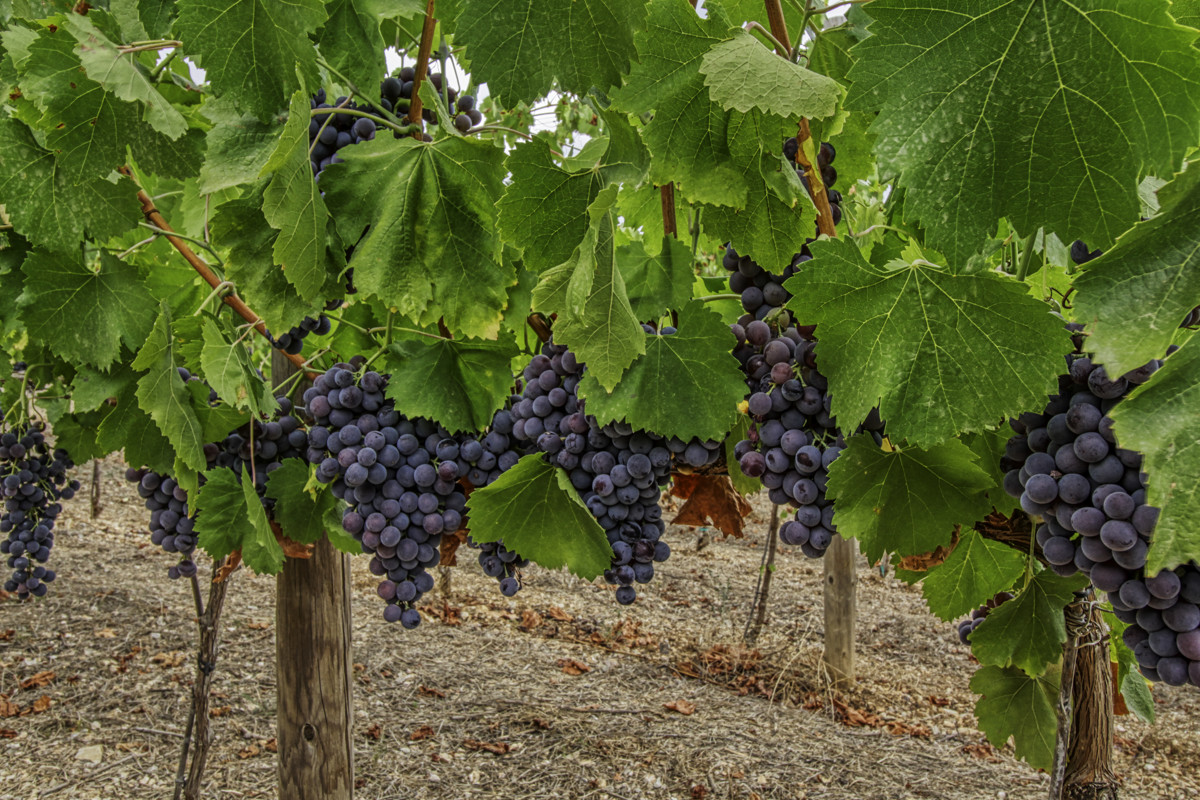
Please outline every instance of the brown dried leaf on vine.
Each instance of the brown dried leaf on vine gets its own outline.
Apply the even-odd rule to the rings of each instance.
[[[293,558],[308,559],[312,557],[314,546],[313,544],[302,544],[291,539],[284,535],[278,523],[271,520],[270,525],[276,539],[287,558]]]
[[[457,566],[457,561],[456,554],[459,547],[466,542],[467,532],[465,528],[448,535],[443,535],[439,548],[440,556],[439,566],[446,567]]]
[[[739,538],[744,536],[743,520],[751,513],[752,507],[735,489],[726,475],[695,475],[677,474],[675,478],[671,494],[686,500],[673,522],[677,524],[697,527],[709,525],[717,528],[727,535]]]
[[[939,546],[932,552],[907,556],[903,557],[900,562],[900,568],[912,572],[924,572],[942,564],[955,549],[959,541],[959,531],[957,527],[953,533],[952,538],[949,544]]]
[[[217,570],[213,578],[213,583],[219,583],[225,581],[237,569],[241,562],[241,552],[240,549],[232,552],[221,565]]]

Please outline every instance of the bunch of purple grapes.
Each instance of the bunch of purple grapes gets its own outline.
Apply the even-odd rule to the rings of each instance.
[[[270,513],[275,501],[265,496],[266,478],[288,458],[303,458],[307,449],[307,436],[288,397],[280,396],[275,398],[279,407],[270,421],[252,420],[226,435],[221,441],[205,444],[206,469],[228,468],[241,480],[244,472],[253,476],[256,490],[265,509]],[[194,531],[195,516],[189,509],[188,493],[173,477],[144,468],[128,468],[125,479],[137,484],[137,491],[150,513],[151,541],[168,553],[179,555],[179,561],[167,568],[170,579],[194,577],[198,570],[193,557],[197,541]],[[199,380],[180,367],[180,376],[186,381]],[[201,486],[206,481],[203,472],[199,477]]]
[[[1001,591],[982,606],[974,610],[968,618],[959,622],[957,626],[957,632],[960,642],[965,645],[969,645],[969,637],[990,613],[994,609],[1005,602],[1013,599],[1015,595],[1011,592]]]
[[[1068,372],[1059,379],[1059,393],[1051,397],[1042,414],[1027,413],[1009,423],[1016,434],[1009,440],[1002,466],[1006,469],[1005,490],[1019,499],[1025,512],[1042,517],[1035,536],[1047,562],[1058,575],[1086,574],[1097,588],[1107,593],[1117,617],[1131,626],[1124,633],[1125,642],[1133,649],[1144,676],[1173,685],[1200,684],[1200,570],[1194,563],[1148,576],[1145,571],[1147,553],[1160,511],[1147,503],[1142,454],[1119,447],[1108,412],[1134,387],[1146,381],[1162,364],[1158,359],[1116,378],[1082,352],[1081,326],[1069,325],[1075,334],[1077,352],[1068,357]]]
[[[268,330],[267,338],[272,346],[289,354],[296,355],[302,351],[304,340],[311,332],[320,337],[330,333],[332,325],[328,317],[320,313],[316,318],[305,317],[298,326],[295,326],[285,333],[278,337],[273,337]],[[342,300],[331,300],[325,306],[325,311],[332,311],[341,308]]]
[[[667,560],[671,548],[660,539],[665,529],[658,499],[671,474],[672,454],[663,437],[647,431],[636,431],[623,421],[601,426],[585,410],[576,390],[585,368],[567,347],[548,342],[524,369],[521,397],[512,407],[513,435],[518,441],[534,442],[547,461],[565,470],[586,506],[605,531],[613,551],[610,567],[603,575],[608,583],[617,585],[616,599],[627,606],[636,599],[635,583],[645,584],[654,577],[654,563]]]
[[[0,433],[0,494],[4,499],[4,509],[0,519],[0,531],[7,535],[0,543],[0,553],[7,555],[6,565],[14,571],[4,584],[5,591],[16,594],[19,599],[44,596],[48,590],[47,585],[55,580],[55,572],[43,566],[48,559],[54,543],[54,525],[62,507],[58,501],[71,499],[79,487],[78,481],[68,478],[74,465],[68,453],[62,448],[51,448],[45,437],[41,422],[30,426],[23,426]]]
[[[315,423],[309,432],[308,459],[317,465],[317,480],[332,484],[333,494],[347,503],[342,519],[343,529],[362,544],[364,552],[373,554],[369,569],[382,579],[377,592],[385,602],[384,618],[410,629],[418,625],[421,617],[413,604],[435,585],[428,569],[439,564],[442,533],[453,533],[461,528],[466,496],[458,483],[460,442],[429,420],[404,418],[383,395],[389,377],[370,370],[356,374],[361,364],[339,363],[317,378],[303,396],[308,411]]]

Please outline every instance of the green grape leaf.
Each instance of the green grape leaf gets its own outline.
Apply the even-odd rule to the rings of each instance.
[[[385,357],[383,369],[394,376],[387,386],[386,396],[394,400],[397,410],[409,417],[426,417],[434,420],[452,432],[481,431],[489,426],[494,413],[503,406],[512,390],[513,380],[510,364],[519,351],[512,335],[504,335],[499,341],[430,339],[424,338],[395,343]]]
[[[702,219],[705,228],[717,234],[720,239],[734,242],[739,253],[751,256],[762,265],[776,265],[769,270],[779,273],[808,240],[815,217],[814,208],[798,179],[782,173],[750,170],[745,175],[748,188],[746,207],[740,209],[706,205]],[[782,157],[766,157],[763,162],[783,164]]]
[[[276,538],[248,470],[244,466],[241,478],[241,487],[248,525],[244,527],[241,545],[242,557],[245,564],[256,574],[279,574],[286,559],[282,547]]]
[[[646,175],[649,167],[649,153],[638,132],[630,122],[628,116],[611,109],[600,113],[608,142],[604,152],[601,170],[608,181],[615,183],[640,183]]]
[[[991,483],[972,452],[958,440],[950,440],[926,449],[913,447],[887,452],[878,447],[868,433],[850,437],[846,448],[829,467],[828,496],[836,501],[836,523],[841,536],[859,538],[862,550],[872,562],[879,560],[886,551],[904,556],[925,553],[949,542],[956,525],[969,527],[988,513],[991,507],[984,493]]]
[[[995,511],[1007,516],[1020,509],[1019,498],[1014,498],[1003,489],[1005,471],[1001,469],[1001,460],[1004,455],[1007,443],[1012,434],[1011,429],[1003,425],[998,430],[964,435],[961,439],[977,456],[979,466],[989,475],[992,483],[988,490],[988,496]]]
[[[681,240],[665,235],[658,254],[651,256],[640,241],[619,246],[616,252],[617,265],[624,281],[631,308],[637,320],[649,322],[656,320],[670,310],[679,309],[691,298],[691,284],[694,273],[694,262],[689,248]]]
[[[103,240],[134,228],[142,218],[135,185],[124,176],[114,182],[101,178],[80,181],[62,169],[51,152],[38,145],[30,129],[13,118],[0,118],[0,198],[15,229],[37,245],[47,249],[76,253],[85,231],[96,239]]]
[[[603,529],[588,510],[571,484],[566,472],[545,462],[539,453],[525,456],[491,485],[473,490],[467,502],[470,534],[474,541],[482,543],[503,541],[506,547],[548,569],[557,569],[565,565],[571,573],[590,580],[600,575],[610,566],[612,551]]]
[[[627,370],[611,393],[606,393],[589,369],[580,383],[579,392],[587,401],[587,410],[601,425],[624,419],[636,429],[682,438],[721,439],[739,417],[737,405],[746,395],[745,378],[738,362],[730,352],[735,342],[727,325],[700,301],[691,301],[679,311],[678,333],[667,335],[646,335],[646,350]]]
[[[498,332],[508,288],[516,279],[511,266],[500,262],[500,242],[496,222],[496,204],[503,191],[504,151],[490,144],[453,136],[433,143],[382,136],[346,149],[345,163],[330,165],[322,175],[321,184],[343,240],[356,248],[351,262],[357,287],[409,317],[436,322],[440,315],[453,333],[492,339]]]
[[[592,227],[579,247],[581,253],[589,253],[587,257],[579,255],[580,269],[586,272],[587,263],[594,263],[589,290],[580,310],[575,311],[567,307],[560,310],[554,329],[556,341],[572,349],[580,362],[586,363],[592,376],[607,391],[612,391],[627,368],[646,351],[645,334],[630,307],[622,276],[616,266],[611,215],[605,215],[597,226]],[[535,302],[539,298],[535,289]]]
[[[800,66],[775,54],[748,32],[740,30],[733,38],[715,45],[702,57],[699,70],[713,100],[726,108],[746,113],[753,109],[790,119],[799,117],[824,118],[834,114],[842,91],[837,82],[831,78]]]
[[[1003,667],[1015,666],[1031,676],[1041,675],[1049,665],[1061,658],[1063,644],[1067,638],[1063,610],[1074,598],[1073,592],[1087,585],[1087,578],[1081,575],[1063,578],[1048,570],[1044,570],[1033,577],[1017,596],[993,609],[970,636],[972,651],[981,664]]]
[[[273,174],[263,196],[263,213],[269,224],[280,232],[273,246],[274,260],[283,266],[283,274],[296,289],[301,298],[310,302],[319,300],[327,280],[325,246],[329,213],[313,175],[309,154],[309,100],[305,90],[296,90],[291,99],[289,118],[279,139],[277,148],[263,168],[263,175]]]
[[[139,277],[137,268],[107,253],[100,253],[97,269],[91,269],[77,254],[35,253],[28,256],[23,267],[25,278],[24,290],[18,300],[28,335],[65,360],[106,369],[119,357],[122,343],[133,349],[141,344],[154,322],[154,303]]]
[[[97,443],[106,453],[123,449],[125,462],[134,466],[145,466],[159,473],[171,473],[175,463],[175,454],[171,444],[162,434],[151,418],[139,406],[136,394],[137,384],[131,381],[118,393],[116,406],[104,418],[97,429]]]
[[[202,426],[193,407],[191,396],[177,370],[175,359],[176,347],[172,333],[170,311],[162,302],[158,316],[147,338],[131,365],[134,369],[145,373],[138,381],[137,397],[140,407],[148,413],[176,451],[177,459],[192,470],[203,471],[208,465],[202,448],[206,440]]]
[[[615,201],[619,187],[610,184],[598,193],[587,209],[590,221],[582,240],[573,250],[567,260],[543,272],[532,293],[533,307],[547,313],[580,314],[591,290],[600,259],[606,257],[612,242],[611,219],[606,216]]]
[[[244,563],[257,574],[277,574],[283,567],[285,555],[273,532],[249,474],[244,468],[241,477],[229,469],[219,468],[206,473],[206,482],[200,490],[195,503],[196,517],[195,528],[198,546],[215,559],[224,559],[236,550],[240,550]]]
[[[1200,163],[1194,163],[1160,194],[1160,199],[1171,199],[1173,203],[1164,213],[1139,224],[1119,239],[1116,245],[1096,261],[1088,263],[1083,273],[1076,278],[1075,319],[1090,326],[1087,348],[1112,375],[1120,375],[1156,358],[1162,358],[1185,317],[1200,301]]]
[[[55,446],[66,449],[77,463],[83,463],[94,458],[103,458],[107,453],[98,443],[98,426],[112,410],[107,409],[64,415],[51,420],[55,438]]]
[[[126,162],[128,149],[139,162],[145,160],[161,168],[157,154],[161,149],[183,158],[175,168],[192,175],[199,164],[189,145],[194,139],[176,143],[144,122],[137,104],[125,102],[86,75],[68,34],[44,32],[29,46],[29,58],[24,62],[20,81],[23,92],[44,112],[38,126],[47,131],[46,146],[57,153],[56,165],[76,181],[107,177],[110,172]]]
[[[822,373],[828,376],[833,400],[833,412],[847,429],[855,427],[877,405],[892,437],[925,447],[956,435],[995,427],[999,420],[1044,405],[1046,396],[1055,393],[1063,355],[1069,348],[1067,332],[1044,303],[1026,294],[1023,284],[992,272],[969,273],[944,269],[921,259],[878,267],[866,262],[855,245],[839,239],[812,243],[813,261],[784,285],[796,296],[788,305],[806,324],[818,324],[820,342],[815,349]]]
[[[266,482],[265,496],[276,501],[273,510],[274,517],[284,535],[290,539],[301,544],[310,544],[319,541],[325,532],[325,519],[331,510],[337,512],[343,504],[339,503],[328,486],[322,486],[311,480],[311,469],[301,458],[289,458],[282,461],[281,466],[268,474]]]
[[[332,0],[328,5],[328,19],[317,34],[316,40],[322,54],[330,65],[369,95],[387,71],[384,55],[384,43],[380,30],[380,20],[372,13],[363,0]]]
[[[1155,724],[1156,710],[1153,697],[1148,687],[1146,679],[1141,675],[1135,654],[1124,642],[1123,633],[1129,626],[1115,617],[1110,617],[1106,620],[1110,626],[1109,633],[1110,647],[1118,667],[1116,687],[1129,709],[1142,721],[1148,724]]]
[[[922,583],[922,591],[931,612],[943,620],[949,621],[968,613],[983,604],[997,593],[1013,586],[1025,571],[1026,559],[1022,553],[1004,544],[987,539],[971,528],[962,527],[957,545],[945,562],[929,570]]]
[[[315,308],[303,300],[277,267],[273,267],[273,245],[277,234],[267,223],[261,209],[262,203],[252,197],[225,202],[213,217],[212,230],[215,241],[229,250],[225,275],[238,286],[238,293],[272,331],[283,332],[300,323]]]
[[[1026,233],[1045,227],[1067,241],[1080,236],[1093,247],[1106,247],[1138,217],[1137,181],[1146,173],[1169,174],[1200,135],[1200,55],[1192,46],[1197,32],[1176,26],[1168,14],[1166,0],[1144,0],[1133,7],[1120,0],[1103,0],[1085,5],[1023,0],[998,5],[984,0],[932,0],[916,14],[907,0],[877,0],[870,5],[870,36],[855,48],[849,107],[882,110],[876,124],[879,163],[886,173],[900,175],[906,220],[919,221],[927,233],[926,243],[956,262],[979,250],[1001,216]]]
[[[620,184],[617,201],[617,213],[623,220],[623,228],[636,230],[640,228],[642,235],[642,245],[650,256],[656,256],[661,252],[657,250],[667,237],[663,223],[661,189],[648,181],[637,186],[626,183]],[[679,233],[689,229],[688,211],[690,207],[687,201],[676,193],[675,201],[676,229]],[[701,243],[701,250],[716,249],[707,247]]]
[[[971,691],[981,696],[974,709],[981,729],[994,746],[1003,747],[1011,737],[1014,743],[1016,756],[1038,769],[1048,770],[1052,767],[1057,728],[1057,716],[1055,711],[1059,689],[1059,673],[1057,669],[1049,671],[1044,675],[1032,677],[1017,669],[985,666],[976,671],[970,682]]]
[[[158,131],[174,141],[187,132],[188,124],[184,117],[159,91],[147,72],[135,60],[133,55],[122,54],[114,43],[107,38],[86,15],[71,14],[64,17],[64,26],[78,42],[74,50],[79,57],[88,77],[124,101],[141,103],[143,108],[142,120]]]
[[[635,35],[639,57],[623,87],[612,94],[613,106],[626,113],[641,114],[653,108],[654,118],[642,129],[642,138],[652,156],[649,179],[658,186],[675,181],[681,194],[692,201],[743,207],[748,189],[738,167],[730,162],[730,119],[741,114],[727,111],[712,101],[700,67],[708,50],[734,35],[728,18],[719,6],[706,6],[707,18],[702,18],[688,4],[671,0],[656,0],[650,4],[646,27]]]
[[[285,106],[290,95],[303,86],[317,85],[319,79],[315,51],[308,36],[326,21],[326,9],[322,0],[178,0],[179,16],[175,26],[185,54],[204,70],[217,95],[228,95],[238,108],[252,113],[265,122]]]
[[[276,121],[262,122],[252,115],[240,115],[227,100],[218,99],[205,102],[203,112],[213,124],[207,135],[206,144],[206,159],[200,171],[199,192],[205,195],[256,181],[279,144],[281,136],[281,127]]]
[[[74,410],[79,412],[97,410],[108,400],[124,392],[136,376],[124,365],[118,365],[107,371],[102,371],[88,367],[78,368],[71,382],[71,398]]]
[[[539,272],[567,261],[586,233],[589,224],[588,209],[604,186],[604,180],[597,170],[569,171],[557,166],[551,153],[551,140],[544,135],[516,147],[505,160],[505,169],[513,176],[498,204],[500,232],[505,241],[522,250],[526,267]]]
[[[466,46],[463,65],[475,81],[485,83],[503,106],[510,108],[522,102],[531,103],[555,86],[581,96],[594,86],[602,90],[619,83],[635,54],[633,39],[646,16],[645,0],[462,0],[456,20],[455,42]]]
[[[206,380],[223,401],[257,416],[272,413],[278,406],[267,386],[259,376],[248,350],[242,342],[236,340],[232,342],[224,335],[213,318],[205,318],[203,322],[203,347],[200,354],[200,363]]]
[[[1165,360],[1163,367],[1109,412],[1115,424],[1114,431],[1122,447],[1145,453],[1143,469],[1149,476],[1146,502],[1162,510],[1154,530],[1145,568],[1148,575],[1200,558],[1200,530],[1195,523],[1200,508],[1200,349],[1196,342],[1191,341]]]
[[[245,503],[237,475],[231,470],[219,467],[207,474],[205,483],[189,505],[195,516],[194,528],[198,546],[214,559],[223,560],[241,546],[241,535],[248,526]]]

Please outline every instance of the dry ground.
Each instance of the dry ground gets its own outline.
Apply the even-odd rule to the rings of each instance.
[[[765,535],[760,516],[744,541],[715,542],[698,551],[693,529],[669,529],[674,555],[632,608],[619,607],[606,589],[560,574],[530,569],[523,592],[509,601],[472,565],[454,570],[450,595],[432,594],[423,626],[411,632],[384,623],[363,558],[355,566],[355,754],[360,798],[676,799],[757,798],[1043,798],[1046,778],[987,744],[973,720],[969,654],[952,629],[926,612],[918,592],[861,564],[859,588],[859,680],[853,690],[836,698],[821,687],[821,565],[783,552],[771,594],[770,619],[754,651],[739,647]],[[4,718],[5,701],[0,698],[0,800],[170,798],[193,670],[195,631],[189,586],[166,579],[167,557],[148,544],[145,513],[114,462],[103,465],[103,513],[89,521],[85,491],[65,511],[53,560],[61,579],[42,603],[0,605],[0,692],[27,715]],[[232,580],[214,692],[214,741],[206,797],[274,797],[273,580],[239,571]],[[1200,690],[1156,687],[1160,721],[1153,729],[1125,716],[1118,720],[1117,766],[1128,798],[1200,798]]]

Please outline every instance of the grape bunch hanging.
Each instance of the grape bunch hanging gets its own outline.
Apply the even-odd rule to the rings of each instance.
[[[0,516],[0,531],[7,536],[0,544],[0,553],[7,556],[6,565],[14,571],[4,584],[4,590],[22,599],[44,596],[57,574],[45,566],[54,544],[54,527],[62,508],[59,501],[71,499],[79,487],[78,481],[70,478],[69,473],[74,465],[66,450],[49,446],[41,423],[16,427],[0,433],[0,494],[4,499],[3,512]]]
[[[1006,470],[1004,489],[1019,499],[1023,510],[1042,519],[1035,538],[1052,570],[1063,576],[1084,572],[1096,588],[1106,592],[1117,617],[1129,625],[1123,635],[1147,678],[1173,685],[1200,684],[1200,568],[1194,562],[1149,576],[1146,571],[1146,558],[1160,511],[1147,503],[1143,455],[1120,447],[1108,413],[1132,389],[1148,380],[1162,363],[1159,359],[1116,377],[1083,352],[1082,326],[1069,325],[1075,335],[1076,352],[1067,358],[1068,372],[1059,378],[1059,392],[1052,396],[1041,414],[1027,413],[1010,423],[1016,435],[1009,439],[1002,465]]]

